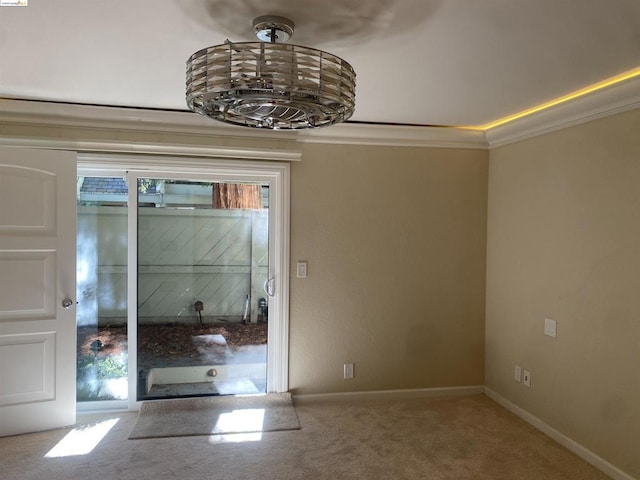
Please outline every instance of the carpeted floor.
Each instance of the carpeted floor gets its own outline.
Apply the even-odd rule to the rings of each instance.
[[[484,396],[476,395],[463,397],[384,400],[350,403],[303,404],[295,408],[302,430],[243,434],[127,440],[138,414],[83,415],[78,420],[85,426],[72,432],[67,429],[0,439],[0,477],[4,480],[60,480],[83,479],[109,480],[182,479],[188,480],[303,479],[394,479],[552,480],[557,479],[595,480],[608,477]],[[92,433],[92,426],[105,429],[118,420],[92,451],[90,441],[81,438],[77,446],[89,452],[64,451],[61,439]]]

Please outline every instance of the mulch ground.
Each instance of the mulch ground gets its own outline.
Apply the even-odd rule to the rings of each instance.
[[[234,351],[243,346],[250,345],[261,345],[267,343],[267,323],[257,324],[253,323],[245,324],[238,323],[219,325],[155,325],[139,326],[138,331],[138,337],[139,363],[157,364],[158,360],[171,358],[192,359],[197,360],[202,354],[193,338],[202,335],[222,335],[225,339],[229,348]],[[78,356],[92,356],[103,357],[127,353],[127,327],[79,327],[77,339]]]

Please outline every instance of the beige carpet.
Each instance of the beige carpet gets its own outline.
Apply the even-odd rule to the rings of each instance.
[[[81,415],[77,430],[65,429],[0,439],[0,479],[5,480],[170,480],[246,480],[250,479],[287,480],[502,480],[604,480],[605,475],[483,395],[461,397],[368,401],[296,405],[296,412],[302,428],[298,430],[245,434],[176,437],[127,441],[137,414]],[[94,446],[88,442],[96,428],[104,433],[104,424],[110,428]],[[74,437],[76,441],[66,449],[58,448]]]
[[[133,439],[206,435],[213,435],[290,430],[300,429],[290,393],[242,396],[224,396],[148,401],[143,402],[136,424],[129,438]]]

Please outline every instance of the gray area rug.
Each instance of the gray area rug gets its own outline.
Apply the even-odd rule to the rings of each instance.
[[[136,439],[204,435],[214,435],[291,430],[300,429],[300,425],[289,393],[239,396],[224,396],[148,401],[143,402],[134,428],[128,439]]]

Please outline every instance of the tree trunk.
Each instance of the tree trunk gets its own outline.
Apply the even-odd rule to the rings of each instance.
[[[262,188],[260,185],[246,184],[224,184],[220,183],[213,186],[213,207],[217,209],[262,209]]]

